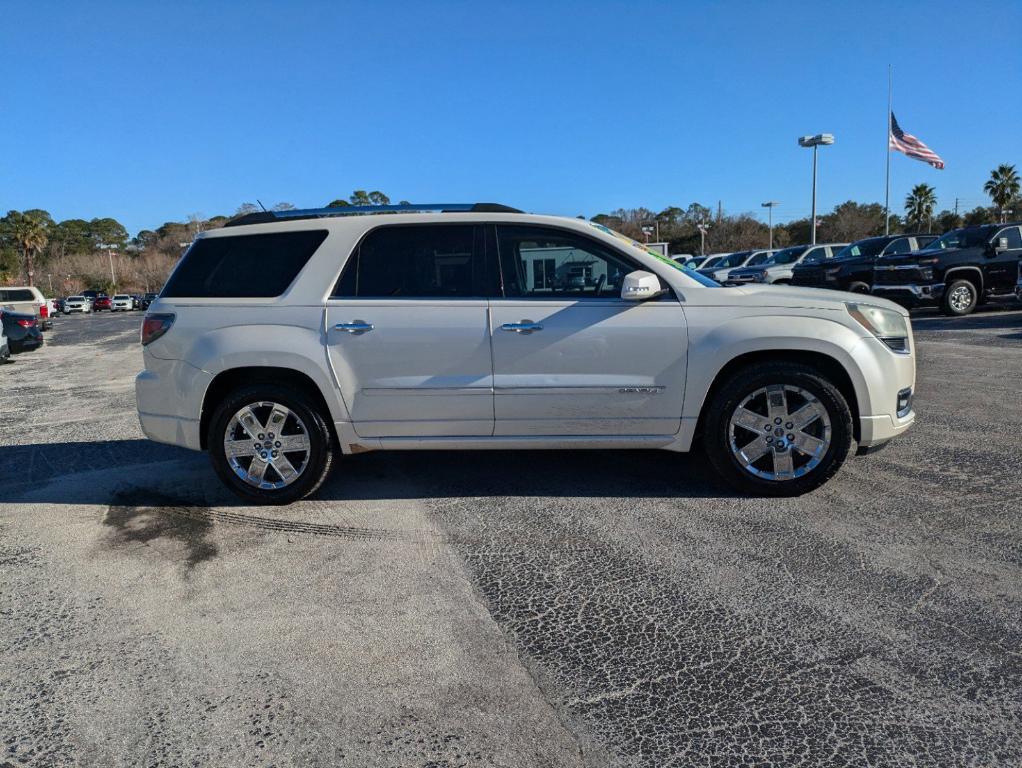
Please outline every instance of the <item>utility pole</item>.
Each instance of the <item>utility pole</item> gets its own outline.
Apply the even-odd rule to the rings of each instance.
[[[779,204],[777,201],[769,201],[761,204],[761,207],[765,207],[768,209],[769,231],[769,244],[768,249],[773,251],[773,235],[772,212],[773,207]]]
[[[47,278],[48,276],[49,290],[50,296],[54,295],[53,294],[52,279],[52,274],[47,273]]]
[[[116,279],[112,255],[112,249],[108,248],[108,253],[111,275],[111,281],[113,290],[116,290]]]

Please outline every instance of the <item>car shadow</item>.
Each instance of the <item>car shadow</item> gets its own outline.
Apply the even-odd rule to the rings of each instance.
[[[649,450],[560,450],[486,451],[381,451],[339,457],[331,477],[312,498],[321,501],[549,496],[568,498],[693,498],[730,497],[735,495],[717,482],[702,455]],[[239,506],[243,503],[219,483],[204,454],[141,439],[21,445],[2,449],[0,458],[0,503],[30,498],[34,502],[61,504],[119,504],[128,488],[133,506]]]
[[[1017,309],[999,308],[992,308],[962,317],[948,317],[940,314],[912,315],[912,328],[917,331],[980,330],[1016,329],[1022,328],[1022,312]]]

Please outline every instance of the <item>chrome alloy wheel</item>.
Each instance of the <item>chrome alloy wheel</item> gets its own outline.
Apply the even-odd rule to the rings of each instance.
[[[305,470],[311,456],[311,441],[305,425],[297,415],[284,405],[273,402],[257,402],[246,406],[234,414],[227,426],[224,436],[224,453],[229,465],[236,475],[249,485],[264,490],[280,489],[291,485]]]
[[[951,291],[948,297],[948,301],[953,310],[957,312],[962,312],[968,309],[973,300],[972,290],[966,285],[959,285]]]
[[[783,481],[802,477],[819,465],[831,444],[831,425],[829,415],[823,404],[811,393],[797,386],[777,384],[756,390],[743,399],[732,414],[729,423],[729,439],[731,451],[741,467],[754,476],[771,481]]]

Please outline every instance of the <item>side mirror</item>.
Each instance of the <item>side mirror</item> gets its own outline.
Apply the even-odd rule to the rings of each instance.
[[[1008,250],[1008,239],[1009,238],[1005,237],[998,238],[994,247],[994,252],[996,253],[1002,251]]]
[[[665,293],[658,278],[655,274],[642,270],[636,270],[625,275],[621,286],[621,299],[631,301],[641,301],[655,298]]]

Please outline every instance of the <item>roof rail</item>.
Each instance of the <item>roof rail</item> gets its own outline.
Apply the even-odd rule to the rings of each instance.
[[[520,209],[494,203],[453,204],[404,204],[390,205],[342,206],[325,208],[266,211],[245,214],[226,223],[225,227],[267,223],[279,221],[321,218],[328,217],[397,212],[465,212],[488,213],[523,213]]]

